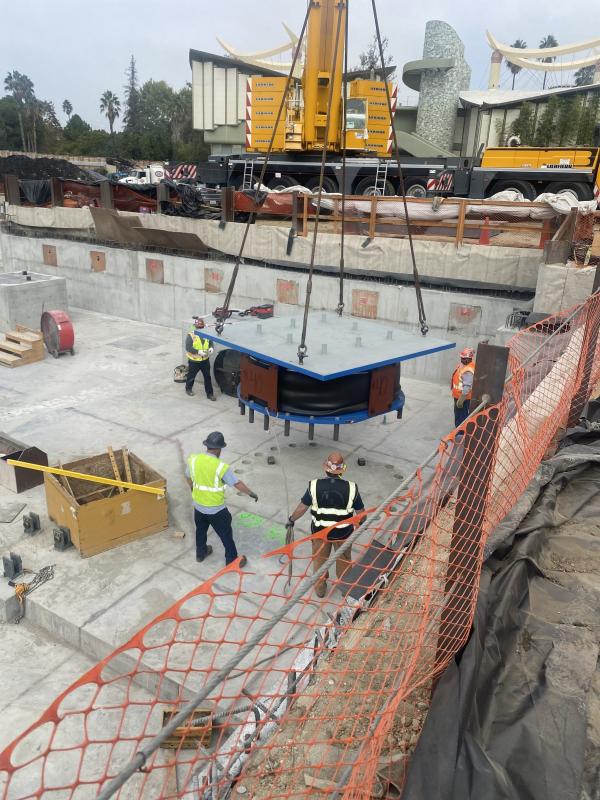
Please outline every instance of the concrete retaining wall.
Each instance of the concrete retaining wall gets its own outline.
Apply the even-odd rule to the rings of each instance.
[[[419,273],[423,279],[461,281],[470,286],[498,286],[534,291],[543,251],[532,248],[489,246],[464,243],[458,248],[452,243],[414,239],[414,247]],[[408,240],[378,237],[366,245],[366,234],[345,236],[345,266],[348,271],[356,270],[362,274],[371,272],[375,275],[412,275],[412,264]],[[241,223],[229,223],[222,229],[216,221],[191,219],[153,214],[143,214],[139,216],[143,227],[196,234],[211,248],[230,255],[237,255],[246,225]],[[287,255],[289,224],[283,222],[278,225],[254,225],[250,227],[244,253],[250,259],[306,264],[310,259],[312,238],[294,238],[291,254]],[[9,218],[20,225],[39,228],[50,228],[94,236],[95,230],[89,209],[49,208],[34,208],[9,206]],[[339,269],[340,238],[338,234],[319,232],[314,263]]]
[[[5,271],[28,269],[64,276],[67,280],[69,305],[122,317],[169,326],[177,325],[194,314],[207,314],[223,303],[233,264],[220,261],[209,261],[122,249],[96,246],[84,242],[16,236],[0,232],[0,247]],[[467,344],[474,345],[481,339],[495,340],[497,330],[514,307],[514,301],[469,293],[427,289],[423,291],[424,303],[432,335],[456,342],[459,348]],[[231,306],[241,308],[267,301],[275,303],[276,315],[297,314],[305,299],[307,275],[290,270],[241,265]],[[344,302],[347,313],[394,322],[407,331],[419,330],[414,288],[348,278],[345,282]],[[454,350],[403,364],[403,374],[446,384],[457,357]],[[311,309],[333,310],[337,307],[339,284],[337,277],[316,275],[313,281]],[[44,245],[49,243],[56,247],[56,267],[44,263]]]

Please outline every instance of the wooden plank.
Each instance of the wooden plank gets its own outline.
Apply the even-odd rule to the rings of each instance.
[[[107,450],[113,471],[115,480],[121,481],[121,477],[116,461],[113,449],[109,446]],[[121,486],[118,487],[119,494],[123,494],[125,489]]]
[[[17,356],[6,353],[0,352],[0,364],[10,367],[14,367],[19,365],[22,363],[22,359]]]
[[[59,479],[64,488],[68,491],[71,496],[76,499],[67,477],[64,475],[59,475]],[[61,461],[59,461],[59,468],[63,470],[63,465]]]
[[[375,238],[376,232],[375,228],[376,224],[377,214],[377,203],[378,197],[372,194],[371,199],[371,205],[369,221],[369,231],[368,235],[370,239]]]
[[[126,478],[127,481],[131,483],[133,482],[130,463],[129,458],[129,453],[127,448],[123,447],[122,452],[123,459]]]
[[[25,345],[5,340],[0,342],[0,350],[20,356],[24,355],[28,353],[32,350],[31,345]]]
[[[465,223],[466,209],[466,204],[464,201],[460,206],[459,216],[456,228],[456,247],[458,248],[462,243],[463,238],[464,234]]]

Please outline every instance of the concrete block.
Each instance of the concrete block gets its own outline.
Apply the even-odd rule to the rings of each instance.
[[[65,278],[28,271],[28,275],[24,275],[19,272],[5,273],[0,276],[0,331],[4,332],[12,329],[19,324],[38,330],[43,310],[52,309],[68,310],[66,283]]]
[[[13,588],[9,586],[7,579],[3,578],[0,581],[0,623],[10,623],[15,621],[21,614],[20,605]]]

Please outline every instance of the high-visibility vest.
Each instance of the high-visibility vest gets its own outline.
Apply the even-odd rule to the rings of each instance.
[[[208,507],[224,505],[225,497],[223,477],[229,468],[229,465],[217,458],[206,454],[191,454],[188,459],[189,474],[193,484],[192,497],[197,504]]]
[[[309,490],[312,502],[310,507],[312,520],[314,527],[318,529],[323,529],[347,519],[355,515],[354,504],[357,492],[357,485],[351,481],[344,481],[340,478],[339,480],[349,487],[348,498],[345,507],[332,507],[321,505],[322,500],[319,497],[319,489],[318,484],[319,480],[328,480],[326,479],[315,479],[310,481],[309,486]]]
[[[452,375],[451,386],[452,395],[455,400],[463,396],[463,376],[467,373],[474,373],[475,367],[475,362],[471,361],[468,365],[459,364]],[[471,390],[464,396],[466,400],[470,400],[472,395]]]
[[[192,347],[192,351],[188,350],[189,344],[186,339],[186,354],[189,361],[203,361],[208,359],[209,355],[208,351],[211,345],[210,340],[201,337],[196,334],[195,329],[191,329],[188,335],[191,339]]]

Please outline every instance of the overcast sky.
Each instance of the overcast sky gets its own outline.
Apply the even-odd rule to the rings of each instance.
[[[126,66],[132,53],[136,56],[141,81],[163,79],[178,89],[192,77],[187,56],[190,48],[220,53],[217,35],[243,53],[274,47],[286,40],[281,21],[298,31],[306,8],[303,0],[138,0],[0,0],[0,76],[15,69],[31,77],[38,97],[53,101],[62,120],[62,101],[68,97],[75,111],[94,126],[108,127],[98,110],[99,96],[108,88],[122,97]],[[600,35],[600,29],[590,30],[590,11],[596,0],[571,0],[565,3],[534,0],[500,0],[489,4],[476,0],[426,0],[417,3],[398,0],[377,0],[381,28],[390,41],[392,55],[399,66],[421,56],[425,22],[430,19],[442,19],[454,27],[465,44],[467,59],[472,68],[471,88],[486,88],[490,53],[485,36],[486,27],[503,43],[523,38],[531,46],[537,46],[541,37],[552,33],[562,45]],[[351,0],[350,61],[351,65],[373,35],[370,0]],[[534,88],[531,76],[521,75],[516,86]],[[405,103],[411,93],[400,81],[398,98]]]

